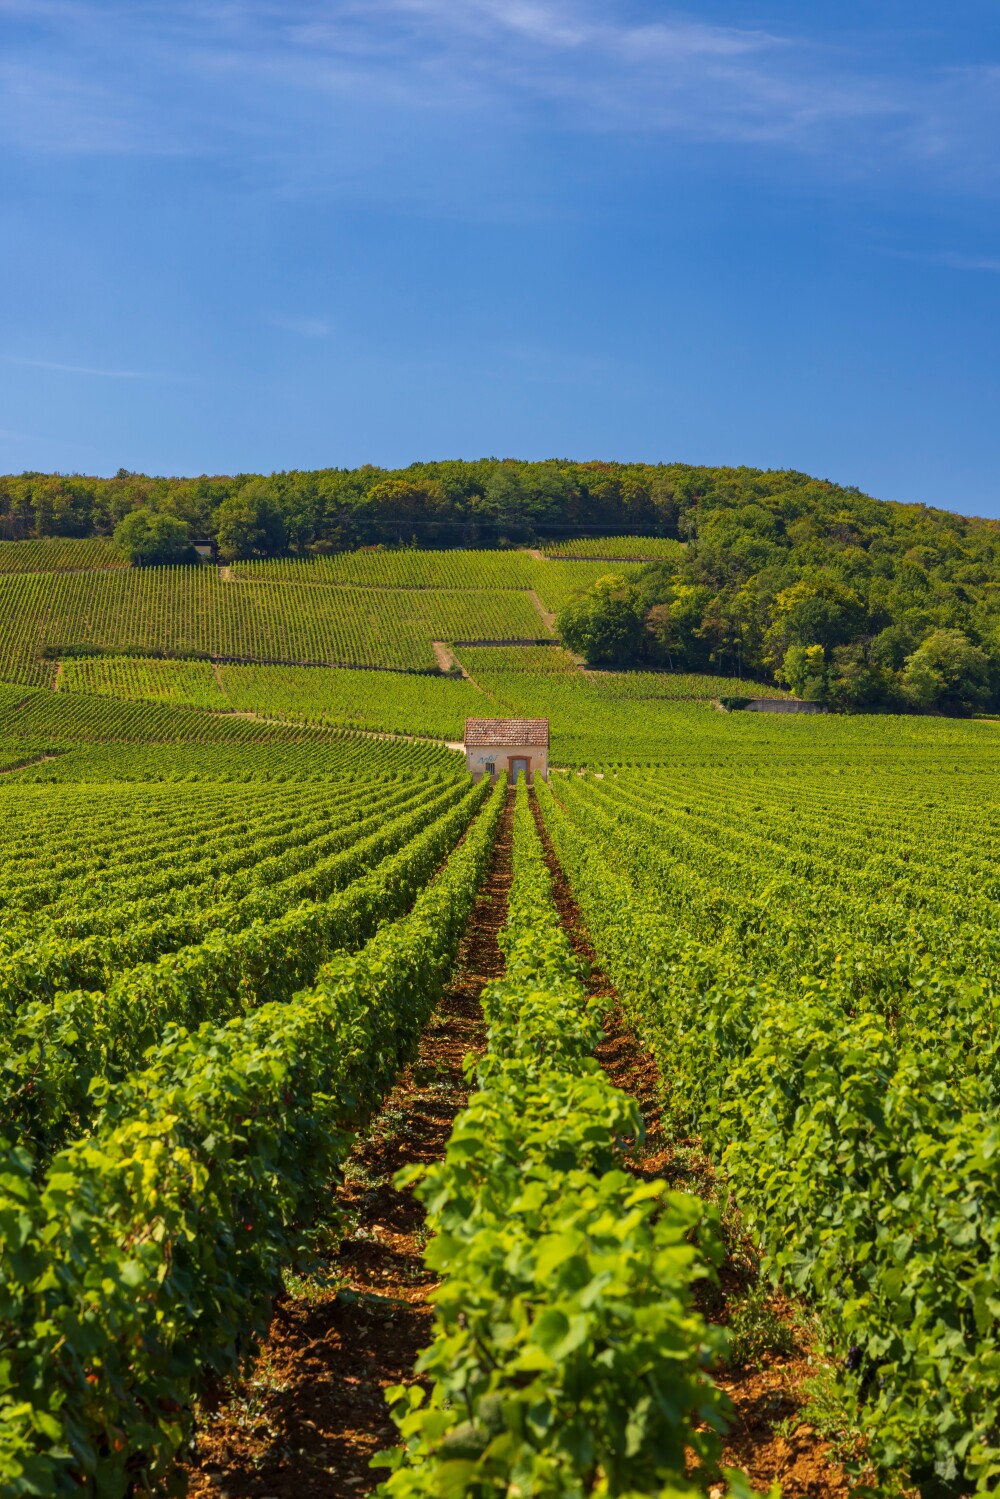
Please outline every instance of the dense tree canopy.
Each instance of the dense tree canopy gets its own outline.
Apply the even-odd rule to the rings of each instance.
[[[571,535],[583,531],[676,535],[679,497],[693,490],[687,476],[703,472],[680,467],[487,460],[418,464],[397,472],[371,467],[228,477],[156,478],[121,470],[111,479],[31,473],[0,478],[0,536],[110,535],[121,517],[137,507],[158,510],[182,518],[197,536],[215,537],[232,501],[249,490],[256,507],[267,501],[281,513],[285,545],[295,551],[334,549],[374,543],[440,546],[516,544],[548,535]]]
[[[189,527],[185,522],[167,514],[142,509],[126,514],[114,530],[114,543],[134,566],[153,565],[172,565],[196,561],[196,555],[190,543]]]
[[[268,489],[267,480],[259,479],[251,482],[221,502],[214,517],[219,554],[224,561],[276,556],[285,552],[288,540],[288,530],[284,513]]]
[[[1000,704],[1000,577],[996,526],[927,511],[921,541],[914,545],[908,508],[885,506],[889,523],[845,545],[841,535],[816,536],[822,513],[792,523],[761,552],[759,517],[750,517],[751,544],[744,546],[734,524],[739,511],[707,524],[708,544],[694,525],[681,563],[652,565],[628,576],[611,572],[563,610],[557,624],[563,641],[594,665],[663,667],[670,670],[705,671],[776,681],[804,699],[852,709],[892,708],[961,713]]]

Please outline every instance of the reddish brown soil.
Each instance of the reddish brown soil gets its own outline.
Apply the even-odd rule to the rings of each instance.
[[[455,1116],[467,1101],[462,1059],[485,1044],[479,996],[485,983],[503,973],[503,958],[496,938],[505,921],[511,873],[511,804],[500,830],[489,874],[462,941],[454,977],[422,1040],[417,1060],[400,1080],[367,1136],[357,1142],[335,1208],[348,1216],[351,1231],[315,1274],[278,1302],[269,1333],[249,1375],[232,1386],[216,1409],[199,1411],[194,1455],[183,1470],[193,1499],[307,1499],[307,1495],[335,1499],[368,1494],[383,1475],[367,1466],[374,1453],[393,1444],[397,1435],[382,1393],[386,1386],[412,1381],[415,1357],[430,1338],[431,1312],[425,1300],[435,1283],[423,1266],[424,1214],[411,1192],[395,1190],[391,1178],[401,1166],[440,1159]]]
[[[431,1313],[425,1299],[435,1283],[423,1267],[423,1211],[410,1192],[394,1189],[391,1176],[403,1165],[440,1158],[455,1116],[467,1100],[461,1060],[484,1045],[479,996],[485,983],[504,971],[497,936],[505,919],[510,877],[511,806],[507,811],[490,872],[461,946],[455,977],[421,1043],[418,1060],[402,1077],[368,1135],[357,1143],[333,1212],[349,1215],[349,1233],[315,1273],[278,1302],[269,1334],[249,1375],[229,1388],[222,1404],[199,1412],[194,1455],[183,1469],[193,1499],[301,1499],[365,1495],[381,1477],[367,1466],[371,1455],[394,1442],[396,1433],[382,1394],[387,1385],[410,1382],[417,1353],[429,1341]],[[718,1381],[734,1401],[733,1423],[723,1461],[746,1471],[759,1489],[778,1478],[785,1499],[845,1499],[849,1483],[807,1415],[802,1387],[818,1363],[789,1303],[775,1297],[773,1310],[795,1331],[795,1350],[787,1358],[766,1354],[758,1366],[719,1372]],[[612,1080],[636,1097],[643,1112],[647,1139],[629,1158],[633,1171],[715,1199],[715,1173],[695,1142],[671,1138],[660,1120],[660,1072],[623,1021],[614,990],[599,969],[592,967],[588,985],[611,1001],[606,1037],[597,1054]],[[712,1320],[722,1323],[757,1275],[753,1251],[735,1222],[726,1221],[727,1257],[717,1290],[710,1291],[703,1309]],[[543,830],[561,916],[578,951],[592,963],[593,955],[582,920]]]
[[[778,1294],[771,1299],[771,1308],[791,1334],[794,1347],[790,1355],[765,1354],[757,1365],[718,1371],[716,1381],[732,1400],[733,1414],[722,1462],[743,1470],[764,1493],[774,1480],[780,1481],[783,1499],[843,1499],[852,1489],[844,1470],[832,1454],[830,1443],[810,1422],[804,1384],[816,1376],[822,1363],[802,1326],[801,1311]],[[556,858],[536,802],[532,805],[552,876],[556,905],[574,947],[589,965],[588,990],[610,1001],[604,1040],[596,1053],[610,1079],[639,1102],[646,1133],[645,1141],[629,1158],[630,1168],[645,1179],[666,1178],[674,1189],[696,1193],[714,1202],[718,1196],[715,1172],[696,1141],[672,1138],[661,1118],[662,1087],[658,1066],[625,1023],[614,987],[598,966],[583,919]],[[702,1312],[712,1322],[727,1325],[734,1305],[757,1280],[757,1256],[738,1222],[727,1218],[724,1224],[726,1256],[717,1284],[702,1300]]]

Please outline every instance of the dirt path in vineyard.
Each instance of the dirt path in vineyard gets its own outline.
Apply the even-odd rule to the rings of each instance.
[[[504,971],[497,937],[505,919],[511,872],[511,803],[501,827],[491,869],[464,936],[453,980],[421,1043],[419,1057],[394,1090],[367,1137],[356,1145],[338,1201],[351,1217],[351,1233],[316,1275],[278,1303],[271,1329],[252,1371],[216,1410],[200,1412],[195,1455],[185,1469],[192,1499],[339,1499],[370,1493],[382,1475],[367,1468],[370,1456],[396,1439],[382,1393],[389,1384],[409,1382],[417,1352],[430,1340],[431,1312],[425,1299],[435,1283],[423,1267],[423,1212],[410,1193],[394,1190],[391,1177],[403,1164],[440,1158],[455,1116],[467,1101],[461,1059],[484,1044],[479,997],[484,984]],[[800,1387],[815,1370],[815,1356],[799,1336],[790,1356],[767,1355],[758,1365],[719,1377],[734,1403],[735,1417],[724,1461],[745,1470],[761,1489],[779,1478],[784,1499],[845,1499],[850,1487],[822,1437],[798,1414],[804,1403]],[[615,1000],[599,1058],[612,1080],[639,1100],[646,1124],[646,1145],[629,1163],[643,1177],[664,1176],[674,1187],[715,1198],[713,1168],[692,1142],[674,1139],[661,1128],[659,1071],[623,1023],[611,983],[593,967],[589,987]],[[719,1289],[703,1309],[712,1321],[725,1322],[753,1276],[752,1254],[737,1230],[726,1235],[730,1246]],[[575,947],[591,962],[594,956],[579,912],[540,823],[554,880],[557,905]],[[777,1298],[773,1307],[786,1322],[793,1322],[791,1309]]]
[[[511,874],[511,800],[499,831],[490,870],[461,944],[453,979],[421,1042],[418,1060],[403,1076],[367,1136],[355,1147],[338,1200],[353,1224],[348,1237],[323,1265],[325,1275],[313,1277],[277,1304],[272,1326],[251,1373],[214,1412],[201,1411],[196,1433],[196,1454],[185,1469],[193,1499],[312,1499],[341,1499],[368,1494],[385,1474],[368,1468],[369,1457],[394,1443],[396,1433],[382,1394],[386,1386],[410,1381],[417,1352],[429,1341],[432,1314],[425,1298],[436,1283],[423,1267],[423,1211],[410,1192],[397,1192],[391,1178],[401,1166],[441,1158],[454,1118],[467,1101],[461,1061],[468,1052],[482,1050],[485,1038],[479,996],[486,983],[504,972],[497,936],[505,921]]]
[[[851,1490],[843,1470],[830,1453],[829,1443],[799,1413],[805,1404],[803,1383],[817,1374],[817,1358],[795,1323],[792,1307],[780,1297],[773,1298],[772,1309],[793,1334],[795,1345],[789,1356],[767,1354],[757,1365],[736,1371],[725,1370],[716,1380],[733,1401],[734,1415],[723,1460],[726,1465],[741,1468],[764,1493],[775,1478],[781,1483],[782,1499],[845,1499]],[[583,919],[555,856],[534,798],[533,809],[553,878],[556,905],[576,951],[591,965],[588,989],[613,1001],[598,1058],[611,1081],[637,1099],[642,1112],[646,1131],[646,1145],[629,1159],[629,1168],[644,1179],[665,1178],[674,1189],[698,1194],[714,1201],[718,1194],[713,1166],[692,1140],[678,1140],[661,1125],[661,1084],[656,1061],[640,1045],[624,1021],[614,987],[598,967]],[[727,1257],[720,1274],[720,1284],[700,1308],[709,1321],[727,1324],[735,1301],[744,1295],[756,1276],[752,1247],[735,1224],[726,1224]]]

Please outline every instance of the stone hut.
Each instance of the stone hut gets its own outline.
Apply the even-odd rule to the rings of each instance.
[[[523,772],[530,786],[536,774],[548,780],[548,762],[549,725],[546,719],[486,718],[466,718],[464,741],[467,767],[476,782],[488,775],[492,783],[503,770],[509,771],[510,783],[515,783],[518,775]]]

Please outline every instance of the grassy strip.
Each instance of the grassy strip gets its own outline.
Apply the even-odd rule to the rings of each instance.
[[[265,1005],[222,1026],[169,1032],[144,1071],[102,1091],[103,1112],[92,1134],[56,1156],[42,1182],[32,1180],[34,1161],[25,1150],[8,1150],[0,1158],[0,1312],[5,1328],[5,1353],[0,1365],[0,1490],[6,1495],[117,1495],[160,1482],[188,1432],[190,1400],[206,1374],[227,1375],[266,1325],[269,1304],[285,1271],[308,1245],[307,1225],[329,1207],[329,1186],[349,1147],[352,1132],[369,1117],[414,1049],[443,986],[488,860],[503,800],[501,785],[443,872],[422,892],[409,916],[385,926],[362,952],[334,960],[311,991],[288,1003]]]
[[[668,1191],[664,1182],[639,1183],[622,1169],[623,1140],[642,1134],[636,1103],[609,1083],[592,1054],[603,1030],[599,1002],[587,999],[575,956],[553,905],[550,878],[523,784],[515,812],[514,877],[503,944],[509,961],[506,976],[483,993],[490,1043],[476,1070],[479,1090],[456,1121],[443,1162],[402,1172],[400,1182],[416,1181],[433,1233],[426,1261],[444,1280],[435,1294],[435,1336],[416,1367],[432,1383],[429,1399],[418,1385],[390,1390],[403,1445],[376,1460],[393,1471],[377,1491],[387,1499],[492,1499],[515,1494],[580,1499],[585,1495],[699,1494],[714,1480],[724,1404],[705,1369],[721,1350],[721,1334],[707,1327],[693,1305],[693,1289],[721,1252],[713,1214],[697,1198]],[[733,1493],[748,1493],[740,1475],[727,1475]]]

